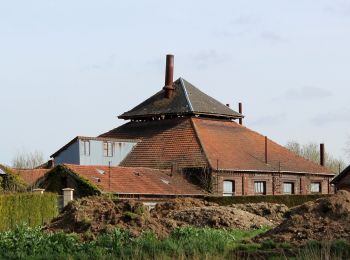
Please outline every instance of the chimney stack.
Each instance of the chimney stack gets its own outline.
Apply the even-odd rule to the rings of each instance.
[[[242,114],[242,104],[240,101],[238,105],[239,105],[239,113]],[[243,124],[242,120],[243,122],[243,118],[239,118],[239,124],[242,125]]]
[[[268,156],[267,141],[267,136],[265,136],[265,162],[267,165],[268,161]]]
[[[322,142],[320,145],[320,164],[321,166],[325,166],[325,150],[324,145]]]
[[[169,54],[167,55],[166,56],[166,62],[165,81],[165,87],[163,88],[165,91],[165,97],[167,98],[171,98],[173,94],[174,89],[173,85],[173,81],[174,63],[174,55]]]

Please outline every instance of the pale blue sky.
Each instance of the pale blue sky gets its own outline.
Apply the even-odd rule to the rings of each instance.
[[[284,145],[288,140],[325,142],[327,150],[337,156],[344,156],[344,149],[350,128],[350,105],[348,101],[350,90],[350,1],[341,0],[247,1],[100,1],[48,1],[4,1],[0,2],[0,109],[1,113],[0,162],[9,164],[18,150],[42,151],[47,157],[77,135],[95,136],[124,123],[115,117],[156,92],[163,86],[165,55],[172,52],[175,56],[175,78],[181,76],[221,102],[237,106],[237,102],[242,101],[244,105],[245,125]]]

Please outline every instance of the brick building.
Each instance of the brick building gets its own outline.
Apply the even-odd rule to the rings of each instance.
[[[338,175],[331,181],[331,185],[332,184],[335,186],[336,190],[346,190],[350,192],[350,165],[346,168]]]
[[[237,112],[204,93],[187,81],[180,78],[173,82],[173,55],[167,55],[165,86],[160,91],[129,111],[122,114],[118,117],[130,121],[123,125],[99,136],[105,138],[125,139],[138,141],[129,154],[121,161],[120,165],[130,167],[146,167],[162,169],[175,168],[179,174],[183,174],[193,182],[204,187],[214,194],[227,196],[238,195],[271,194],[291,194],[330,193],[332,189],[330,182],[334,175],[330,170],[321,165],[316,164],[297,155],[262,135],[247,128],[242,125],[242,111]]]

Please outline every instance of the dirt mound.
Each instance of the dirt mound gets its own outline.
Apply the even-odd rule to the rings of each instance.
[[[51,231],[62,230],[66,232],[74,232],[80,234],[83,239],[93,239],[98,233],[114,231],[115,227],[128,230],[137,237],[143,231],[152,231],[160,237],[168,235],[174,228],[184,226],[223,228],[232,229],[230,228],[248,229],[271,225],[270,221],[263,217],[236,208],[220,206],[216,204],[197,199],[176,199],[158,203],[154,209],[149,212],[141,202],[130,200],[123,200],[115,202],[108,198],[96,196],[84,198],[74,201],[66,206],[61,214],[48,225],[44,229]]]
[[[197,207],[218,206],[218,204],[199,199],[189,198],[176,198],[178,199],[167,200],[169,201],[161,202],[157,203],[155,207],[151,211],[152,216],[159,218],[160,217],[166,217],[169,213],[174,211],[176,210],[180,210],[192,208]]]
[[[75,201],[74,201],[66,206],[62,213],[43,229],[50,231],[62,230],[66,232],[73,232],[84,235],[82,236],[87,239],[93,239],[97,233],[110,232],[116,227],[123,229],[128,229],[134,236],[138,235],[143,231],[148,230],[153,231],[160,236],[164,236],[168,234],[167,230],[164,226],[154,219],[150,217],[149,213],[142,203],[130,200],[122,201],[115,203],[109,198],[97,196],[83,198]]]
[[[295,244],[302,244],[310,240],[324,240],[345,239],[350,241],[350,193],[346,191],[339,191],[337,194],[330,197],[317,199],[316,201],[311,201],[299,206],[292,208],[287,214],[287,219],[283,221],[280,225],[261,236],[257,240],[272,239],[279,242],[289,242]]]
[[[246,211],[259,216],[266,218],[275,224],[279,224],[283,221],[285,213],[290,209],[285,205],[283,204],[279,204],[262,202],[260,203],[236,204],[231,205],[231,208],[232,207]]]
[[[259,228],[263,226],[267,226],[271,224],[267,219],[242,210],[235,208],[216,206],[209,207],[197,207],[188,209],[180,210],[176,210],[170,213],[167,217],[176,221],[189,225],[197,227],[226,228],[245,229]]]

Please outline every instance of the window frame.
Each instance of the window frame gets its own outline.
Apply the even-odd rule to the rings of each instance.
[[[287,182],[283,182],[283,194],[290,195],[295,194],[295,184],[294,182],[286,181]],[[285,184],[290,184],[291,186],[291,192],[286,192],[285,188]]]
[[[103,153],[104,157],[113,157],[114,153],[114,142],[106,141],[104,141],[103,144]]]
[[[261,195],[266,195],[267,191],[266,192],[267,188],[267,184],[266,181],[261,181],[257,180],[259,181],[254,181],[254,194]],[[263,189],[262,190],[262,191],[259,190]]]
[[[322,193],[322,185],[320,181],[312,181],[310,184],[310,193],[314,194],[318,194]],[[318,185],[319,191],[313,191],[312,189],[314,184],[317,184]]]
[[[91,149],[90,145],[90,141],[88,140],[82,140],[83,155],[86,156],[90,156],[91,153],[89,152],[91,152],[90,147]],[[88,144],[88,146],[85,145]],[[87,152],[88,150],[88,154]]]
[[[235,181],[233,180],[223,180],[223,196],[228,196],[226,197],[234,196],[235,194]],[[230,187],[232,187],[232,191],[230,192],[226,192],[225,189],[225,183],[227,183],[230,182],[232,186]]]

